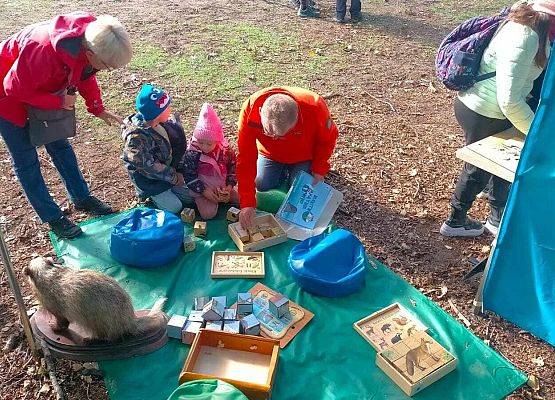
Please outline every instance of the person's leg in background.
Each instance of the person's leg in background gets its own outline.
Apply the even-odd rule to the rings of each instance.
[[[486,221],[485,226],[486,230],[490,232],[492,235],[497,236],[498,231],[501,220],[508,198],[511,186],[510,182],[496,176],[492,176],[491,183],[491,187],[488,193],[488,197],[490,206],[490,213]]]
[[[361,21],[361,0],[351,0],[350,10],[351,22],[353,23],[357,23]]]
[[[336,0],[336,14],[335,21],[339,23],[345,23],[346,7],[346,1],[348,0]]]
[[[300,5],[297,13],[299,17],[306,18],[317,18],[320,16],[320,12],[318,8],[311,5],[314,3],[310,0],[300,0]]]
[[[173,189],[169,189],[157,195],[150,196],[150,198],[156,206],[157,208],[176,214],[180,213],[183,207],[183,205],[180,199],[172,190]]]
[[[487,185],[492,175],[491,174],[468,163],[465,163],[458,179],[454,193],[451,200],[451,206],[452,210],[450,216],[443,224],[439,232],[445,236],[460,236],[473,237],[481,235],[484,231],[484,227],[482,223],[468,217],[467,213],[477,196]],[[464,132],[467,145],[507,129],[511,126],[509,120],[501,120],[484,117],[467,108],[460,100],[456,99],[454,104],[456,118]]]
[[[113,209],[109,206],[90,194],[88,186],[79,167],[75,153],[71,145],[67,139],[63,139],[45,145],[46,150],[50,156],[66,188],[71,200],[75,205],[76,209],[88,212],[94,215],[106,215],[112,213]]]
[[[255,182],[257,190],[263,192],[280,187],[281,185],[287,177],[287,170],[286,165],[269,159],[259,154],[257,162],[257,174]]]
[[[304,171],[305,172],[310,173],[310,169],[312,164],[311,160],[307,161],[306,161],[295,164],[292,164],[288,166],[288,185],[290,186],[293,182],[300,171]]]
[[[37,152],[36,147],[31,144],[28,129],[28,124],[24,127],[20,127],[4,119],[0,118],[0,133],[5,143],[12,160],[12,165],[18,179],[29,202],[39,217],[42,222],[49,224],[51,228],[59,237],[72,238],[77,236],[81,233],[81,229],[66,218],[63,214],[60,208],[54,201],[49,192],[41,172],[40,165]]]

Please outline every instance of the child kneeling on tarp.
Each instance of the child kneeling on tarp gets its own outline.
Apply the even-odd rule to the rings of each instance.
[[[149,84],[144,84],[136,98],[136,113],[126,118],[124,122],[122,137],[125,142],[122,158],[139,197],[143,200],[149,198],[155,203],[156,207],[173,213],[179,213],[186,202],[190,199],[180,167],[186,148],[186,140],[184,130],[180,124],[169,120],[171,115],[171,98],[163,89]]]
[[[192,138],[189,144],[183,161],[184,175],[186,185],[190,190],[189,194],[193,197],[200,215],[204,219],[212,219],[217,213],[219,203],[238,203],[239,199],[236,187],[236,156],[224,136],[221,122],[211,104],[205,103],[202,107]]]

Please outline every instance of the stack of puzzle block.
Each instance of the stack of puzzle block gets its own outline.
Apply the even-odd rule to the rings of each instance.
[[[172,338],[179,339],[186,344],[191,344],[201,328],[232,333],[240,333],[258,336],[260,335],[260,323],[253,313],[253,299],[252,294],[248,293],[238,293],[237,298],[237,308],[227,308],[227,300],[226,296],[213,297],[210,299],[207,297],[201,297],[195,298],[193,308],[187,317],[176,315],[172,316],[167,325],[168,336]]]

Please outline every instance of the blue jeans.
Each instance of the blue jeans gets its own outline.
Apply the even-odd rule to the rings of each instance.
[[[312,162],[311,160],[293,164],[284,164],[269,159],[259,154],[258,156],[257,165],[256,187],[258,191],[266,191],[278,188],[286,181],[289,186],[300,171],[310,172]]]
[[[359,17],[361,13],[361,1],[359,0],[351,0],[350,11],[351,18],[355,17]],[[341,18],[342,19],[345,17],[346,13],[346,8],[347,0],[336,0],[336,9],[337,17]]]
[[[41,172],[39,160],[36,148],[30,141],[28,124],[24,127],[20,127],[0,117],[0,133],[11,156],[13,168],[29,202],[43,222],[51,222],[62,217],[62,211],[52,198],[47,188]],[[82,200],[90,195],[89,189],[79,168],[76,156],[67,138],[44,145],[60,176],[72,201]]]
[[[174,187],[159,194],[158,195],[150,196],[150,198],[155,204],[157,208],[176,214],[180,212],[183,208],[185,204],[195,204],[191,196],[189,196],[189,189],[185,186],[181,187]]]

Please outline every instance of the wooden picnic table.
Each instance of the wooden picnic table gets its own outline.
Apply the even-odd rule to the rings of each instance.
[[[513,127],[507,130],[463,147],[456,152],[456,156],[460,159],[495,175],[510,182],[513,182],[520,157],[520,153],[524,144],[525,136]]]

